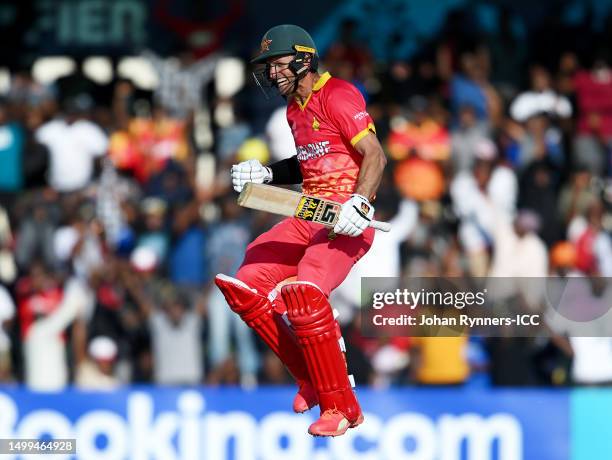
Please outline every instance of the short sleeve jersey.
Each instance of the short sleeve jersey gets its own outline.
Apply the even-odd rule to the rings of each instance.
[[[372,119],[366,110],[365,101],[360,92],[351,84],[341,79],[331,77],[328,72],[320,77],[307,100],[302,104],[295,99],[290,101],[287,111],[287,119],[293,134],[303,179],[303,193],[344,202],[354,192],[363,156],[353,147],[370,132],[376,133]]]

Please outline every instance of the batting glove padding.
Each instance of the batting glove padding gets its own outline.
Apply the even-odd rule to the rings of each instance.
[[[361,235],[368,226],[374,215],[374,208],[366,197],[358,194],[353,194],[350,199],[343,204],[341,210],[338,220],[333,230],[336,234],[341,234],[355,237]]]
[[[272,179],[272,173],[270,168],[264,166],[257,160],[248,160],[232,166],[231,170],[232,182],[234,190],[240,193],[246,183],[251,182],[260,184],[270,182]]]

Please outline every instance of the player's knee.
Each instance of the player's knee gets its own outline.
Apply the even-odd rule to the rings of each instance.
[[[262,267],[256,264],[245,265],[240,268],[236,274],[236,278],[251,287],[256,289],[261,294],[266,294],[270,289],[266,288],[270,283],[267,279],[265,271]]]
[[[335,277],[330,274],[328,269],[325,265],[318,262],[309,262],[306,267],[302,266],[299,267],[297,277],[298,281],[315,285],[328,299],[333,288],[332,283],[334,283]]]
[[[236,313],[250,326],[253,321],[261,315],[271,311],[272,307],[268,298],[258,293],[242,280],[220,274],[215,277],[215,282],[223,294],[231,309]]]
[[[282,297],[287,307],[288,317],[292,325],[296,326],[316,323],[326,318],[332,314],[330,305],[325,294],[316,284],[302,281],[298,281],[284,285],[281,291]]]

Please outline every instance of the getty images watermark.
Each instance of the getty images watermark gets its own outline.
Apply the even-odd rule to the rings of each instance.
[[[558,333],[568,336],[612,336],[612,280],[605,278],[417,278],[406,280],[391,278],[362,278],[362,302],[361,325],[363,334],[370,337],[391,336],[441,336],[476,335],[495,337],[531,337]]]
[[[540,314],[517,314],[511,317],[500,317],[476,316],[466,313],[455,315],[441,314],[433,312],[427,308],[423,308],[423,312],[417,315],[402,313],[399,317],[381,313],[373,314],[372,323],[377,326],[399,326],[403,325],[414,326],[465,326],[471,328],[478,326],[497,326],[508,325],[539,326],[540,322]],[[372,293],[372,308],[379,310],[386,306],[405,307],[414,310],[420,307],[436,306],[451,307],[458,309],[463,309],[467,307],[484,306],[486,301],[485,296],[487,289],[476,292],[433,292],[422,289],[417,292],[398,288],[391,292],[384,291]]]

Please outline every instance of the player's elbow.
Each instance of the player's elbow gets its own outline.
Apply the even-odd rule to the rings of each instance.
[[[383,149],[377,139],[375,135],[369,135],[356,144],[356,148],[358,152],[362,154],[367,159],[370,164],[376,164],[381,170],[385,167],[387,163],[387,159]]]

